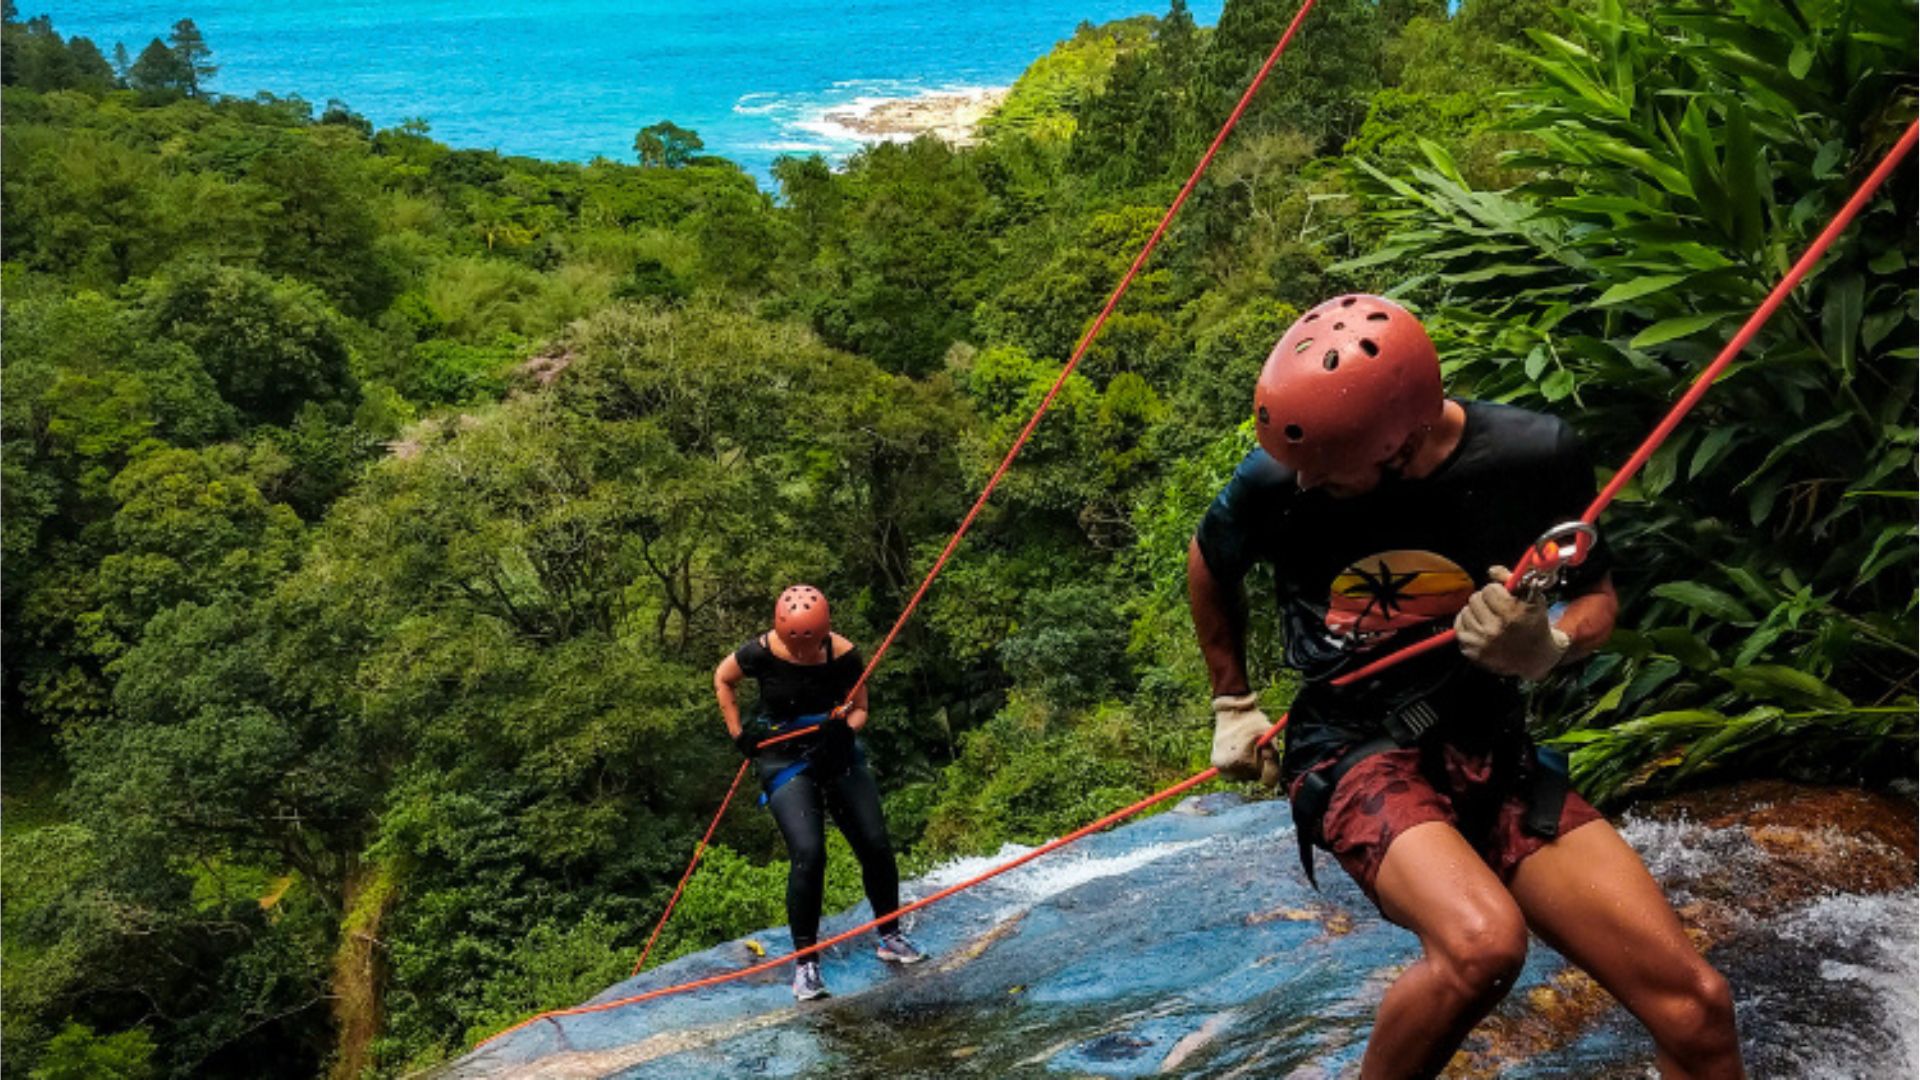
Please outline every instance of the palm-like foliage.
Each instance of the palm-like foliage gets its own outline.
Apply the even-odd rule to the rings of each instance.
[[[1569,413],[1603,461],[1619,461],[1731,334],[1905,127],[1914,112],[1913,5],[1896,0],[1736,0],[1723,7],[1664,10],[1643,19],[1606,0],[1590,16],[1568,12],[1569,38],[1533,30],[1540,85],[1513,96],[1510,125],[1533,143],[1508,163],[1533,169],[1533,180],[1506,192],[1474,191],[1440,147],[1425,146],[1429,166],[1403,180],[1361,165],[1375,214],[1394,227],[1388,246],[1344,270],[1414,263],[1423,272],[1398,287],[1433,311],[1454,385],[1476,395]],[[1739,757],[1797,771],[1849,772],[1894,739],[1910,769],[1914,677],[1915,213],[1911,168],[1896,178],[1626,492],[1608,520],[1633,625],[1582,677],[1585,706],[1560,711],[1580,781],[1602,798],[1657,775],[1671,779]]]

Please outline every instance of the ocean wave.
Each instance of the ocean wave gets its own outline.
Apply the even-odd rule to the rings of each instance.
[[[785,96],[775,92],[750,92],[740,96],[732,106],[732,112],[744,115],[767,115],[778,111],[789,104]]]
[[[753,149],[777,153],[816,153],[827,154],[835,152],[839,147],[815,141],[791,140],[777,140],[755,143]]]

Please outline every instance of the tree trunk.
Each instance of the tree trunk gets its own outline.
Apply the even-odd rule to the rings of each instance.
[[[382,923],[398,896],[394,869],[384,864],[356,864],[349,872],[346,893],[347,908],[332,966],[331,995],[337,1038],[330,1080],[358,1080],[372,1069],[371,1048],[384,1023],[384,991],[387,974],[383,943],[378,939]]]

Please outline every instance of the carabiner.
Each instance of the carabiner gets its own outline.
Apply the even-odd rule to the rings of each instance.
[[[1532,544],[1528,568],[1509,588],[1516,595],[1541,595],[1561,588],[1570,570],[1582,564],[1598,543],[1597,529],[1591,524],[1581,521],[1570,521],[1550,527]]]

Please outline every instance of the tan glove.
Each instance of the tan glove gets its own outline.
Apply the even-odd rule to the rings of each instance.
[[[1224,695],[1213,698],[1212,705],[1215,716],[1215,730],[1210,760],[1224,777],[1239,780],[1259,780],[1263,785],[1277,786],[1279,782],[1279,766],[1273,745],[1258,746],[1259,740],[1273,724],[1258,706],[1258,696],[1251,692],[1239,695]]]
[[[1467,658],[1483,668],[1496,673],[1534,681],[1542,679],[1558,665],[1571,647],[1570,636],[1549,624],[1547,606],[1543,598],[1526,599],[1508,592],[1505,586],[1511,575],[1507,567],[1495,566],[1488,571],[1492,582],[1475,593],[1456,617],[1455,628],[1460,649]]]

